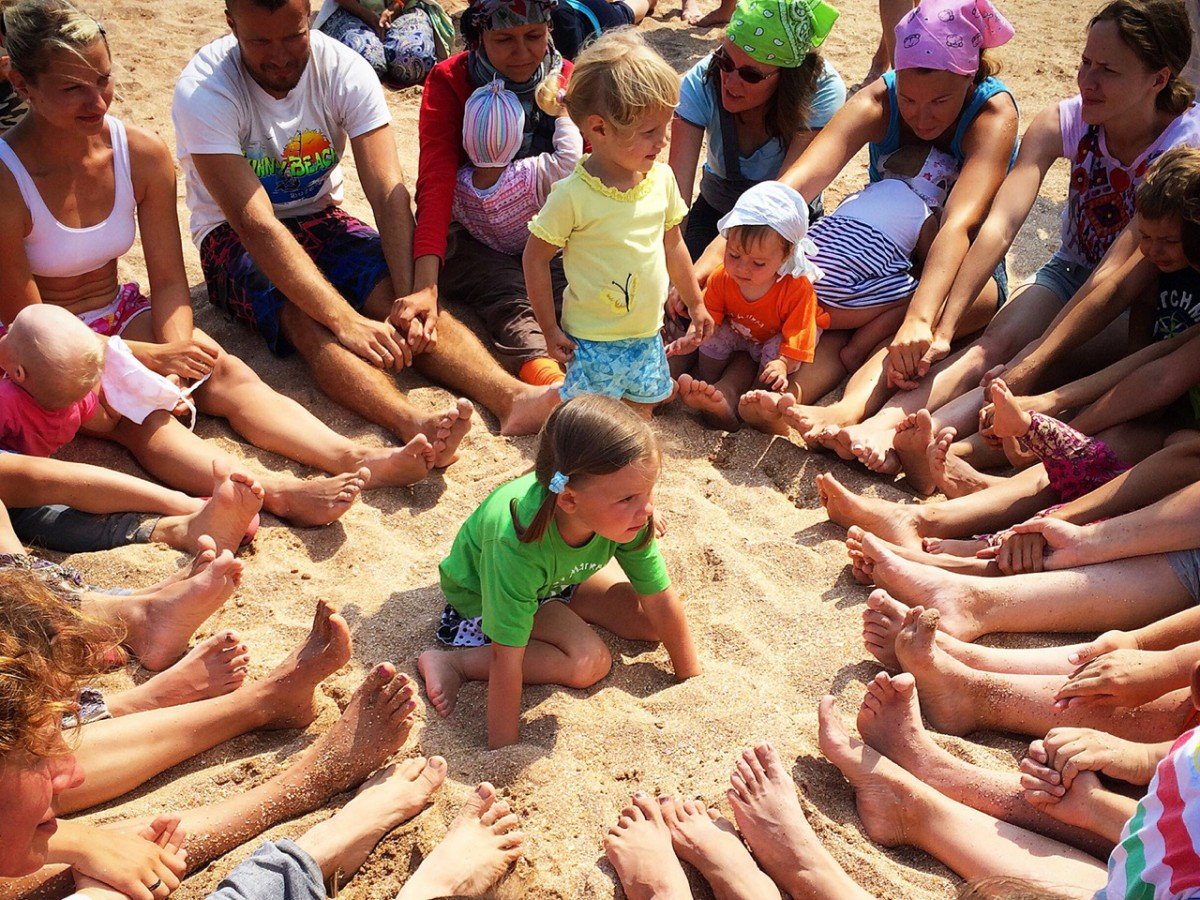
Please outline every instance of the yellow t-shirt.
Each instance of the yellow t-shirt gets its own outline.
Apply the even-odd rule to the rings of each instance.
[[[605,185],[584,169],[585,156],[571,174],[554,185],[543,208],[528,225],[533,236],[564,249],[563,263],[568,284],[563,298],[562,329],[571,336],[585,340],[610,341],[654,336],[662,326],[663,308],[669,284],[663,241],[665,232],[679,224],[688,212],[670,167],[658,161],[636,187],[624,192]]]

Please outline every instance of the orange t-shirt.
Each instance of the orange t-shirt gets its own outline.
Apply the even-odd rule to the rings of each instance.
[[[812,362],[818,336],[818,329],[829,328],[829,314],[819,306],[814,289],[808,278],[787,276],[780,278],[763,297],[754,301],[745,300],[737,284],[721,265],[708,279],[704,299],[706,306],[718,326],[727,316],[733,328],[760,344],[782,333],[781,356],[804,362]]]

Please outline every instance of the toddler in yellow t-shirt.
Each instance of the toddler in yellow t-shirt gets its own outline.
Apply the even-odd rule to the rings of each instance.
[[[523,258],[527,290],[551,356],[569,365],[561,392],[564,400],[587,392],[611,396],[642,408],[646,412],[672,395],[673,386],[660,333],[668,284],[674,283],[692,319],[687,342],[694,347],[713,333],[714,321],[706,309],[678,225],[688,212],[669,167],[657,161],[679,96],[679,75],[632,30],[607,32],[578,57],[566,91],[565,106],[592,149],[569,176],[555,184],[542,211],[529,223],[531,234]],[[549,263],[561,248],[566,279],[561,328],[554,311]]]

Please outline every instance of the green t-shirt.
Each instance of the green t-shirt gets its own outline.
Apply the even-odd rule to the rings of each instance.
[[[568,546],[553,520],[539,542],[520,543],[513,524],[509,503],[516,498],[519,521],[530,523],[547,493],[531,473],[497,487],[462,525],[448,555],[439,566],[441,588],[449,603],[465,618],[482,617],[481,631],[493,641],[506,646],[526,646],[540,601],[556,594],[569,585],[580,584],[615,557],[636,592],[643,595],[659,593],[671,585],[656,539],[635,550],[644,533],[623,545],[596,535],[581,548]]]

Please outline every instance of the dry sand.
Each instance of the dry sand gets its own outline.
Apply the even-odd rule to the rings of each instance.
[[[853,487],[898,500],[905,495],[831,459],[751,431],[728,435],[706,430],[678,409],[658,419],[667,456],[659,497],[671,529],[662,544],[675,582],[683,594],[706,669],[702,677],[674,685],[665,652],[605,637],[616,661],[612,674],[593,690],[526,689],[521,744],[497,753],[485,750],[484,688],[468,686],[452,719],[425,718],[403,752],[447,756],[451,775],[433,807],[383,843],[345,893],[354,898],[390,898],[440,836],[471,785],[490,778],[523,814],[528,855],[497,893],[503,897],[570,898],[619,896],[600,838],[634,789],[698,795],[728,811],[723,795],[736,753],[751,742],[770,739],[795,766],[809,818],[835,856],[861,884],[888,898],[951,896],[957,880],[920,851],[883,851],[863,835],[848,785],[816,749],[817,698],[831,690],[852,717],[867,681],[878,669],[860,645],[860,614],[867,591],[849,578],[841,529],[828,523],[816,500],[813,477],[832,468]],[[331,599],[351,623],[355,641],[353,662],[326,683],[320,719],[306,732],[246,736],[205,753],[88,818],[98,821],[179,809],[235,793],[269,776],[331,723],[370,663],[387,659],[412,672],[417,654],[431,645],[440,600],[435,569],[461,522],[492,488],[530,465],[533,440],[501,438],[487,417],[467,438],[460,463],[414,488],[371,492],[338,523],[322,530],[291,530],[268,516],[250,552],[241,591],[200,632],[235,627],[252,648],[252,676],[268,671],[306,632],[317,597]],[[105,22],[114,52],[119,95],[114,114],[155,130],[173,146],[169,104],[175,78],[195,49],[225,32],[221,3],[196,0],[91,0],[86,5]],[[1010,0],[1004,5],[1018,36],[999,54],[1026,121],[1044,106],[1075,92],[1073,74],[1092,4]],[[198,286],[193,292],[199,323],[254,366],[271,384],[299,399],[339,431],[382,443],[388,436],[322,398],[296,359],[274,360],[255,338],[214,312]],[[879,32],[871,0],[841,0],[842,17],[824,48],[849,84],[863,76]],[[183,561],[164,548],[142,546],[70,559],[98,584],[147,585]],[[1054,248],[1066,177],[1060,162],[1008,261],[1014,278],[1027,277]],[[681,72],[712,47],[721,31],[687,29],[680,21],[677,0],[663,0],[657,17],[642,26],[649,39]],[[419,89],[389,94],[397,142],[410,187],[416,175]],[[988,766],[1012,770],[1021,744],[987,735],[982,744],[946,739],[953,751]],[[223,423],[208,419],[197,430],[245,460],[276,470],[288,462],[240,443]],[[178,896],[201,897],[257,844],[255,840],[188,879]],[[131,472],[137,466],[114,448],[82,442],[70,456],[102,459]],[[448,401],[446,392],[405,376],[417,402],[433,408]],[[831,189],[834,200],[863,182],[864,152]],[[269,831],[264,837],[294,836],[331,812],[327,808]],[[132,253],[122,264],[124,276],[145,281],[141,256]],[[352,176],[348,209],[369,218],[369,211]],[[197,254],[186,245],[189,281],[202,285]],[[693,872],[697,897],[711,896]],[[187,221],[180,182],[180,216]]]

